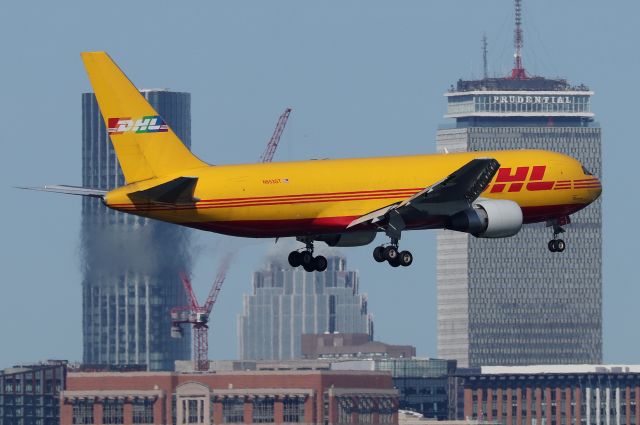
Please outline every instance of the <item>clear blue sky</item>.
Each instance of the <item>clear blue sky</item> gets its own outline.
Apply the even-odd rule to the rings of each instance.
[[[81,184],[81,92],[91,90],[78,53],[84,50],[107,50],[138,87],[166,87],[192,93],[192,148],[202,159],[219,164],[254,161],[260,155],[281,111],[288,105],[294,109],[275,160],[424,153],[435,151],[435,134],[445,109],[444,91],[459,78],[479,77],[481,70],[481,33],[488,33],[490,72],[504,76],[512,66],[512,0],[323,1],[230,1],[206,2],[137,1],[133,2],[3,2],[0,12],[1,81],[0,122],[2,129],[0,233],[4,242],[0,249],[0,367],[48,358],[82,359],[79,253],[80,200],[72,197],[15,190],[10,186],[52,183]],[[638,167],[638,109],[640,66],[636,32],[640,3],[628,0],[612,3],[593,0],[524,0],[525,66],[529,72],[587,84],[594,90],[593,109],[603,129],[604,185],[604,350],[606,362],[640,363],[640,339],[636,328],[640,282],[637,271],[639,226],[635,217],[640,206],[632,178]],[[368,293],[370,310],[374,313],[377,340],[417,345],[419,355],[436,356],[435,236],[433,232],[413,232],[403,238],[403,246],[413,251],[416,258],[412,268],[395,269],[372,263],[370,247],[348,249],[349,266],[361,271],[361,291]],[[273,242],[248,240],[235,262],[215,309],[210,344],[211,358],[235,358],[236,315],[241,311],[241,295],[250,290],[250,271],[262,263]],[[194,282],[202,297],[215,274],[218,253],[229,238],[197,232],[193,250],[197,260]]]

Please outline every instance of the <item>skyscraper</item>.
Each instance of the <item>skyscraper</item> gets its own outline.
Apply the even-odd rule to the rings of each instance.
[[[174,360],[185,360],[190,358],[189,329],[184,339],[170,338],[170,308],[188,304],[178,273],[190,270],[191,260],[188,252],[189,232],[183,228],[110,210],[93,198],[84,198],[82,212],[83,294],[83,361],[88,364],[145,365],[148,370],[173,370]],[[83,139],[82,152],[82,167],[83,186],[107,190],[123,185],[125,181],[110,141],[94,93],[83,93],[82,98]],[[187,147],[190,147],[190,94],[158,90],[145,90],[141,93],[165,120]]]
[[[301,358],[301,335],[309,333],[366,333],[373,337],[373,326],[372,317],[367,310],[367,296],[358,292],[359,281],[357,272],[347,270],[345,257],[329,257],[327,271],[320,273],[308,273],[274,261],[268,262],[265,270],[253,272],[253,294],[244,296],[243,311],[238,320],[239,358],[247,360],[281,360]]]
[[[572,216],[562,237],[568,245],[565,252],[549,252],[547,245],[553,234],[552,226],[545,228],[545,224],[527,225],[514,237],[490,240],[476,238],[467,234],[443,230],[437,235],[438,357],[457,360],[460,367],[487,365],[567,364],[598,363],[602,362],[602,289],[601,204],[600,199]],[[461,81],[446,94],[448,105],[446,117],[455,119],[455,124],[442,127],[437,134],[438,151],[464,151],[515,149],[544,149],[568,154],[579,160],[594,175],[601,176],[601,131],[590,108],[591,91],[585,86],[572,86],[565,80],[528,76],[522,65],[521,51],[522,39],[520,1],[516,0],[516,62],[511,77]],[[516,170],[509,170],[509,183],[503,186],[506,191],[529,177]]]

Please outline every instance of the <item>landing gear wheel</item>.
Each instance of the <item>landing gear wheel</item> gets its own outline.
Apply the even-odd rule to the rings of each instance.
[[[373,251],[373,258],[374,258],[376,262],[383,262],[385,261],[384,252],[384,247],[382,246],[377,246]]]
[[[556,252],[562,252],[564,251],[566,247],[566,243],[561,239],[557,239],[555,242]]]
[[[383,251],[383,255],[384,259],[388,261],[391,264],[396,260],[399,254],[397,248],[394,246],[386,246]]]
[[[299,263],[308,271],[307,266],[311,267],[311,270],[313,270],[314,259],[312,254],[308,251],[304,251],[300,253],[300,259]]]
[[[328,265],[327,259],[323,256],[318,256],[313,259],[314,267],[315,271],[322,272],[326,270]]]
[[[413,257],[410,251],[401,251],[399,255],[398,260],[400,265],[404,267],[407,267],[411,265],[413,261]]]
[[[397,256],[393,259],[392,260],[388,260],[389,265],[395,268],[400,266],[401,265],[400,258],[401,257]]]
[[[301,253],[297,251],[293,251],[289,254],[288,259],[288,261],[291,267],[297,267],[301,265]]]
[[[557,248],[556,243],[557,242],[554,238],[554,240],[550,240],[548,243],[548,248],[550,252],[557,252]]]
[[[315,263],[314,265],[313,262],[310,264],[303,264],[302,266],[304,270],[308,272],[312,272],[315,271]]]

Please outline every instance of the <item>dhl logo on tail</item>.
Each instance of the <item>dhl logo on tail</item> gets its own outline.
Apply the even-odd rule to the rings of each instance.
[[[164,120],[159,116],[145,116],[139,119],[131,119],[130,117],[122,118],[109,118],[107,130],[110,136],[122,134],[126,132],[141,133],[147,133],[166,132],[168,131],[168,127]]]

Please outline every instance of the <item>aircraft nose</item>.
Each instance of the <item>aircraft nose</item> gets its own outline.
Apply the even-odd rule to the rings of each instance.
[[[595,180],[596,188],[595,186],[592,190],[592,201],[595,201],[601,195],[602,191],[602,184],[600,180],[596,177]]]

